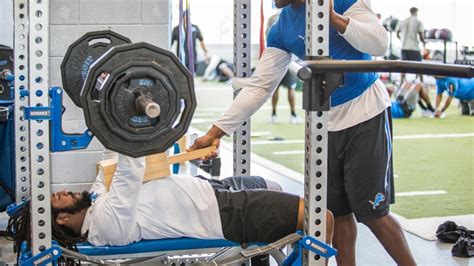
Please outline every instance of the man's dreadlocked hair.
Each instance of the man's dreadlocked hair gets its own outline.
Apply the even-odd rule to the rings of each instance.
[[[31,250],[31,241],[30,210],[31,201],[29,201],[9,217],[7,228],[8,238],[14,242],[14,250],[17,254],[17,261],[21,252],[21,245],[23,241],[26,241],[28,250]],[[77,234],[71,229],[66,226],[57,223],[56,219],[59,213],[64,211],[64,209],[59,209],[59,210],[52,208],[52,215],[51,219],[52,229],[52,236],[53,240],[57,241],[60,246],[74,251],[78,251],[76,244],[78,243],[87,241],[87,233],[84,235]],[[58,261],[58,265],[80,265],[80,260],[71,258],[61,257]]]

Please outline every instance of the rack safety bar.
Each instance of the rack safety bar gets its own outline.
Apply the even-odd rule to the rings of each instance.
[[[346,72],[392,72],[405,73],[422,74],[438,76],[444,76],[470,78],[474,77],[474,67],[465,65],[445,64],[430,63],[406,61],[397,61],[393,60],[379,61],[355,60],[337,60],[324,59],[320,60],[306,60],[298,61],[297,64],[292,64],[289,70],[302,80],[305,81],[311,79],[312,74]]]

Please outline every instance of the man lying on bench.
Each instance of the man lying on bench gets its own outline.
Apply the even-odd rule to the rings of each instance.
[[[203,177],[180,176],[175,175],[142,183],[145,171],[145,158],[132,158],[119,154],[116,168],[109,190],[104,187],[104,174],[100,171],[90,191],[76,192],[61,191],[51,194],[52,216],[52,237],[61,245],[75,250],[75,244],[87,241],[96,246],[108,245],[117,246],[125,245],[145,239],[157,239],[186,237],[204,239],[225,239],[241,243],[260,242],[269,243],[303,229],[304,201],[297,196],[282,192],[280,187],[277,183],[255,176],[241,176],[231,177],[220,180],[210,180]],[[30,238],[29,203],[22,210],[18,211],[9,220],[8,230],[15,235],[15,249],[18,253],[22,241]],[[333,224],[332,214],[327,212],[327,243],[331,239]]]

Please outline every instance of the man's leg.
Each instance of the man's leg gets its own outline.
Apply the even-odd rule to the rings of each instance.
[[[419,94],[422,101],[423,100],[426,104],[427,109],[431,111],[431,112],[435,112],[435,110],[432,106],[429,96],[429,95],[423,87],[419,90]]]
[[[276,107],[278,102],[279,92],[279,87],[277,87],[277,88],[273,94],[272,97],[272,117],[275,116],[276,116]]]
[[[328,244],[332,244],[334,233],[334,217],[331,211],[327,210],[326,215],[326,243]],[[297,230],[303,230],[304,228],[304,199],[300,198],[298,211],[298,215]]]
[[[336,256],[336,260],[338,265],[356,265],[355,253],[355,249],[357,233],[357,226],[355,218],[353,214],[348,215],[339,217],[335,217],[334,222],[334,235],[333,240],[334,246],[338,251],[338,255]]]
[[[416,265],[416,263],[408,245],[407,241],[400,225],[390,214],[386,215],[386,216],[369,221],[363,223],[368,226],[386,250],[398,265]]]
[[[394,202],[393,188],[392,183],[393,178],[391,165],[392,151],[392,147],[390,123],[390,118],[387,110],[377,116],[354,127],[345,130],[345,134],[350,140],[346,146],[347,152],[345,153],[344,164],[345,187],[350,205],[357,220],[369,226],[387,251],[398,264],[415,265],[414,261],[400,227],[389,214],[389,210],[390,204]],[[338,235],[338,222],[336,217],[336,225],[335,234]],[[353,220],[350,224],[354,225]],[[396,244],[398,240],[400,245]]]
[[[295,90],[292,88],[288,88],[288,103],[289,101],[291,115],[296,116],[295,107]]]

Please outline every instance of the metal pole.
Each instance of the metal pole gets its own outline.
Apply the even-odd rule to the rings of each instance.
[[[304,173],[305,179],[304,188],[305,212],[304,231],[306,235],[312,236],[323,242],[326,241],[326,207],[327,197],[327,160],[328,116],[327,112],[315,111],[306,110],[305,123],[305,168]],[[329,8],[328,1],[320,0],[308,0],[306,3],[306,57],[318,56],[320,57],[329,56]],[[303,253],[303,265],[325,265],[325,259],[306,250]]]
[[[28,97],[23,96],[23,93],[27,91],[28,87],[29,75],[28,71],[29,67],[28,62],[29,57],[28,50],[28,37],[29,25],[28,0],[19,0],[14,2],[14,67],[15,79],[14,83],[15,89],[15,108],[14,112],[15,124],[15,149],[16,181],[16,201],[18,202],[30,196],[30,168],[29,133],[29,121],[23,118],[23,110],[28,104]]]
[[[48,121],[32,120],[30,123],[30,159],[31,181],[31,215],[32,237],[32,248],[33,254],[37,254],[51,246],[51,217],[50,188],[49,125]],[[30,22],[28,26],[30,27],[29,36],[28,40],[30,45],[29,50],[29,106],[49,106],[49,98],[48,94],[49,90],[49,1],[31,0],[29,6]]]
[[[234,54],[235,76],[241,78],[247,78],[251,76],[250,57],[251,59],[251,33],[250,29],[251,23],[251,0],[234,0]],[[234,175],[250,175],[250,119],[246,121],[234,132],[233,141],[234,152],[233,157],[234,161],[233,163],[234,167],[233,171]],[[234,99],[239,92],[237,90],[234,94]]]

